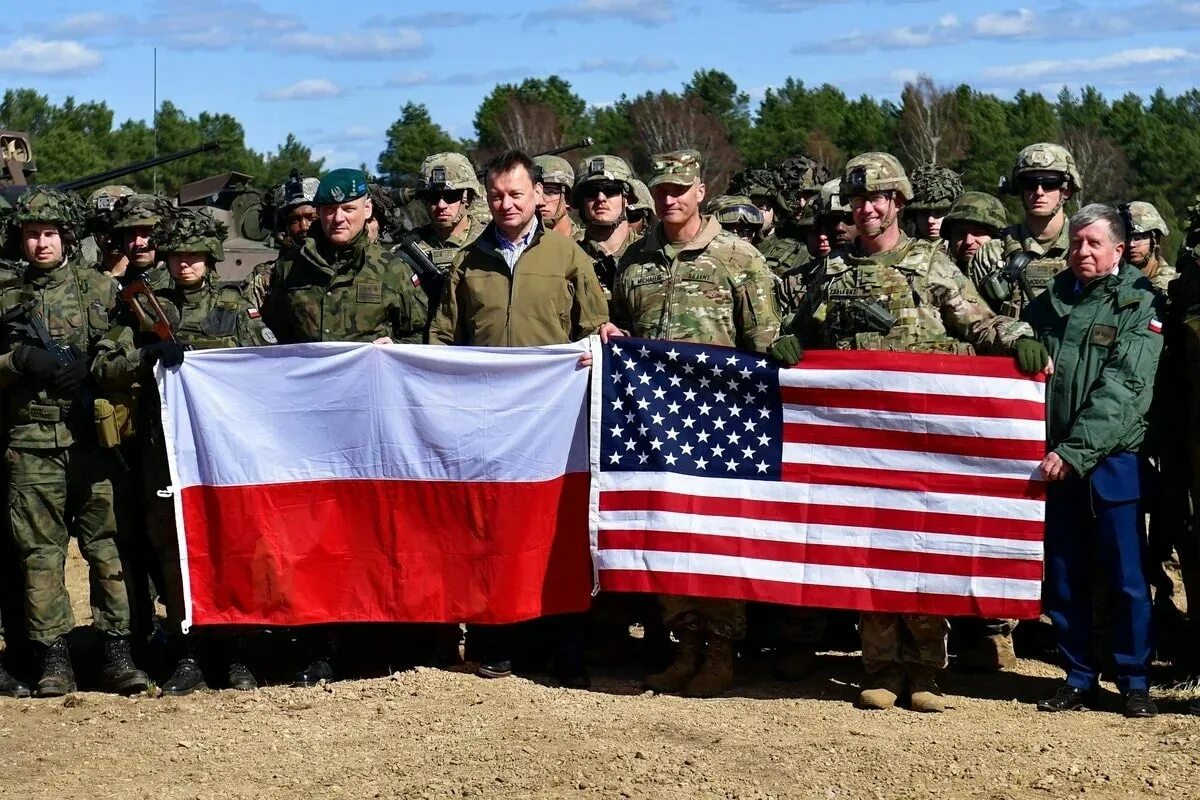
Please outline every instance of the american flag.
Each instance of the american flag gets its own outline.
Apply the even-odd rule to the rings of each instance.
[[[604,346],[592,392],[591,542],[599,589],[733,598],[795,605],[904,613],[1029,618],[1039,615],[1045,490],[1035,470],[1044,454],[1044,383],[1018,373],[1011,359],[885,352],[810,351],[796,368],[782,369],[762,355],[684,342],[619,338]]]

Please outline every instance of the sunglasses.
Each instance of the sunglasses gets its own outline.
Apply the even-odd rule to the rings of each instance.
[[[1051,191],[1061,189],[1066,183],[1065,178],[1058,176],[1022,176],[1019,182],[1021,189],[1026,192],[1030,192],[1034,191],[1039,187],[1045,190]]]
[[[581,188],[581,193],[585,199],[592,200],[596,198],[602,193],[609,198],[617,197],[624,193],[624,186],[621,182],[610,181],[606,182],[594,182],[586,184]]]
[[[435,204],[440,200],[449,205],[459,202],[463,199],[466,190],[429,190],[420,192],[420,198],[427,204],[431,205]]]
[[[565,187],[555,184],[543,184],[543,195],[547,197],[557,197],[563,195],[565,192]]]

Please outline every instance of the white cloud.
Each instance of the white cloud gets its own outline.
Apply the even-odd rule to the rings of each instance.
[[[1011,11],[984,14],[974,20],[972,24],[972,30],[977,36],[1000,38],[1007,38],[1026,37],[1037,30],[1037,17],[1034,11],[1025,7]]]
[[[44,40],[33,38],[20,38],[0,48],[0,73],[47,75],[58,75],[77,74],[99,66],[102,60],[98,52],[77,41],[69,40]]]
[[[585,60],[573,69],[561,70],[565,72],[590,73],[611,73],[623,76],[654,73],[666,72],[676,69],[675,61],[654,57],[641,57],[630,61],[614,60],[603,58]]]
[[[921,74],[918,70],[912,69],[896,69],[889,72],[889,78],[893,81],[900,84],[914,83],[919,79]]]
[[[959,26],[959,20],[954,14],[944,15],[931,25],[897,27],[865,32],[857,30],[814,47],[811,43],[802,43],[793,47],[793,52],[800,54],[810,52],[814,49],[821,52],[859,52],[875,49],[915,49],[953,43],[953,37]]]
[[[421,34],[415,29],[402,27],[387,31],[372,31],[337,33],[296,32],[285,34],[275,41],[278,47],[289,52],[299,54],[320,55],[342,59],[369,60],[408,57],[418,53],[424,49],[425,43]]]
[[[616,19],[652,26],[665,25],[674,21],[677,16],[671,0],[577,0],[573,2],[530,13],[526,16],[528,24],[549,24],[561,21],[588,21],[602,18],[606,20]]]
[[[289,86],[261,92],[258,97],[263,100],[276,101],[306,100],[339,97],[344,93],[341,87],[326,79],[309,79],[299,81]]]
[[[83,38],[111,33],[118,29],[127,21],[123,17],[98,11],[89,11],[70,15],[52,25],[50,29],[56,35],[67,37],[74,37]]]
[[[1181,48],[1149,47],[1137,49],[1129,49],[1096,58],[1064,59],[1059,60],[1051,59],[1035,60],[1024,64],[987,68],[982,72],[986,78],[1014,80],[1032,80],[1100,73],[1129,67],[1170,66],[1195,61],[1198,57]]]

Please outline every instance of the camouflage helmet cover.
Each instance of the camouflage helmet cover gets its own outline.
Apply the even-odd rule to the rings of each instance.
[[[763,213],[753,202],[749,196],[743,195],[721,195],[708,203],[708,212],[716,216],[718,223],[722,225],[752,225],[761,227],[765,221]]]
[[[840,183],[839,191],[845,203],[849,197],[861,196],[875,192],[898,191],[907,201],[913,199],[913,189],[905,171],[898,159],[890,154],[881,152],[869,152],[854,157],[846,164]]]
[[[419,173],[420,177],[420,189],[425,190],[470,190],[478,197],[484,194],[471,162],[462,153],[444,152],[429,156],[422,162]]]
[[[551,184],[560,185],[569,188],[573,187],[575,183],[575,173],[567,160],[558,156],[540,155],[533,159],[534,163],[538,170],[543,184]]]
[[[1054,143],[1043,142],[1030,145],[1022,149],[1016,157],[1010,178],[1010,190],[1016,192],[1018,190],[1020,176],[1031,172],[1057,172],[1066,176],[1076,191],[1082,190],[1083,186],[1077,165],[1073,157],[1065,147]]]
[[[846,214],[850,213],[849,207],[841,202],[840,189],[841,178],[836,178],[826,182],[822,185],[815,214],[818,217],[836,214]]]
[[[630,203],[634,198],[633,171],[624,159],[614,155],[603,154],[582,159],[574,171],[575,178],[571,204],[580,207],[580,196],[582,187],[588,183],[610,181],[621,182],[624,186],[624,195]]]
[[[993,231],[993,235],[997,235],[1008,225],[1006,209],[1000,199],[990,194],[972,191],[961,194],[954,202],[942,222],[941,231],[942,238],[950,239],[955,222],[980,225]]]
[[[915,197],[906,205],[906,210],[947,212],[957,197],[962,194],[964,188],[960,175],[949,168],[932,164],[923,164],[914,169],[910,177]]]
[[[786,202],[780,191],[780,183],[778,175],[771,170],[764,168],[747,168],[736,173],[732,176],[728,190],[731,195],[742,195],[752,198],[768,197],[778,209],[786,208]]]
[[[21,194],[17,199],[12,210],[10,218],[12,224],[17,227],[25,223],[45,223],[59,226],[60,234],[70,238],[76,238],[82,230],[84,219],[83,209],[79,200],[75,195],[45,186],[36,186]]]
[[[101,187],[93,191],[88,197],[87,207],[94,212],[107,212],[112,210],[121,198],[135,195],[133,189],[125,185],[114,184]]]
[[[634,200],[628,206],[628,211],[642,212],[653,214],[655,209],[653,198],[646,183],[635,177],[630,180],[633,188]]]
[[[203,253],[209,256],[215,261],[222,261],[224,257],[223,243],[228,234],[227,226],[203,208],[185,207],[173,210],[160,224],[155,235],[158,253]]]
[[[1169,229],[1165,221],[1154,205],[1148,202],[1140,201],[1134,201],[1127,204],[1123,209],[1125,219],[1129,234],[1142,234],[1157,231],[1161,237],[1169,236]]]
[[[784,160],[775,169],[781,197],[789,208],[799,207],[799,198],[813,195],[819,193],[822,185],[832,177],[827,167],[811,158],[801,155]]]
[[[286,210],[303,205],[313,205],[320,180],[315,177],[302,177],[297,172],[277,188],[275,196],[276,200],[275,204],[279,209]]]
[[[164,198],[153,195],[145,194],[135,194],[119,199],[112,210],[117,219],[113,226],[113,230],[118,230],[142,227],[155,227],[161,223],[165,215],[165,209],[170,208]]]

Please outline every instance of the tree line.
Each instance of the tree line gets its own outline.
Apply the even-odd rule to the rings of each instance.
[[[619,154],[644,173],[652,153],[691,146],[703,152],[710,193],[722,190],[733,172],[744,166],[772,165],[793,154],[806,153],[836,170],[859,151],[884,150],[897,154],[908,167],[933,161],[962,173],[966,188],[993,192],[1021,146],[1040,140],[1064,143],[1078,160],[1085,187],[1080,200],[1114,203],[1138,198],[1156,204],[1172,226],[1172,245],[1182,213],[1200,187],[1200,89],[1170,97],[1161,88],[1147,98],[1131,93],[1108,99],[1092,86],[1073,93],[1064,88],[1055,98],[1022,90],[1009,100],[962,85],[944,88],[925,75],[906,85],[898,101],[862,96],[853,99],[831,83],[812,87],[793,77],[767,91],[754,110],[747,94],[723,71],[702,69],[678,90],[650,91],[603,106],[590,106],[559,75],[496,85],[475,111],[473,139],[451,137],[422,104],[404,103],[372,171],[393,183],[417,171],[426,154],[447,150],[465,151],[478,162],[513,146],[537,153],[590,135],[596,140],[592,151]],[[0,105],[0,128],[31,131],[42,181],[52,182],[150,157],[155,131],[144,121],[128,120],[115,127],[113,115],[104,102],[54,104],[32,89],[7,90]],[[293,134],[274,152],[260,153],[245,146],[242,125],[230,114],[203,112],[193,118],[166,101],[156,115],[159,154],[216,139],[224,145],[219,153],[207,153],[159,169],[160,185],[170,187],[230,169],[250,173],[266,185],[281,182],[294,167],[313,175],[325,166]],[[132,185],[148,189],[149,174],[130,177]]]

